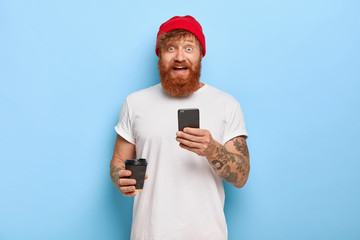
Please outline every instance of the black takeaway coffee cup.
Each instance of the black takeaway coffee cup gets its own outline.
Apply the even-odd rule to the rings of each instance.
[[[125,168],[126,170],[130,170],[132,174],[127,178],[131,178],[136,180],[135,189],[136,192],[142,191],[145,178],[147,163],[146,159],[145,159],[139,158],[141,159],[130,160],[126,160],[125,163]]]

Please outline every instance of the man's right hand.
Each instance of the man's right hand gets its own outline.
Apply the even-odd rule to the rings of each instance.
[[[135,187],[136,181],[135,179],[127,178],[125,178],[131,176],[131,171],[129,170],[120,170],[119,173],[119,179],[118,183],[120,192],[125,196],[133,197],[136,196]]]
[[[134,197],[136,194],[135,188],[136,180],[131,178],[126,178],[132,175],[130,170],[125,170],[125,165],[124,163],[126,159],[134,159],[135,155],[135,145],[127,141],[119,135],[117,133],[116,143],[115,141],[114,153],[110,165],[110,175],[113,183],[120,191],[124,196]],[[145,175],[145,179],[147,179],[147,175]]]
[[[119,177],[118,186],[120,191],[124,196],[135,197],[136,195],[135,187],[134,185],[136,184],[136,180],[131,178],[126,178],[132,175],[130,170],[120,170],[119,173]],[[147,173],[145,176],[145,180],[148,178]]]

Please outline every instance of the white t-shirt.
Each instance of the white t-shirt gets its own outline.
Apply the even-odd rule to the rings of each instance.
[[[181,108],[198,108],[200,112],[200,128],[209,130],[215,140],[222,144],[235,137],[242,135],[247,136],[244,119],[239,103],[230,95],[208,85],[202,87],[190,96],[185,98],[173,98],[165,93],[160,83],[149,88],[134,93],[128,96],[120,111],[119,122],[115,128],[116,132],[129,142],[136,145],[136,158],[145,158],[148,162],[147,170],[148,178],[144,184],[144,190],[138,193],[134,200],[133,217],[131,235],[131,240],[189,240],[193,239],[200,240],[220,240],[227,239],[227,227],[223,209],[225,197],[222,180],[212,168],[206,158],[181,148],[175,139],[178,128],[177,111]]]

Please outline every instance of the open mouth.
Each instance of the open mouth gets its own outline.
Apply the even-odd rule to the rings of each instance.
[[[172,72],[173,76],[180,77],[182,78],[188,75],[190,71],[190,66],[189,66],[185,64],[180,65],[180,64],[178,65],[172,65],[170,69],[171,69],[171,74]]]
[[[172,68],[174,69],[172,70],[179,71],[183,71],[188,69],[188,67],[182,66],[177,66]]]

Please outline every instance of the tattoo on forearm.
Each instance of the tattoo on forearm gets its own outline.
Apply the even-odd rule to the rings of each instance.
[[[238,173],[236,172],[232,172],[230,166],[228,165],[226,165],[222,174],[223,179],[228,182],[231,183],[236,183],[238,180]]]
[[[236,138],[233,139],[233,144],[236,149],[244,154],[244,156],[249,157],[249,154],[247,145],[245,139],[241,138],[240,141]]]
[[[117,187],[118,187],[119,175],[119,171],[124,169],[123,167],[119,167],[114,165],[111,165],[110,168],[110,174],[113,184]]]
[[[219,176],[220,176],[226,181],[236,186],[240,186],[244,184],[247,179],[247,176],[249,172],[249,164],[248,160],[249,154],[245,139],[238,140],[236,137],[232,141],[235,148],[243,154],[238,154],[232,153],[227,151],[224,146],[219,145],[216,150],[216,159],[211,161],[213,167]]]
[[[222,168],[224,165],[224,163],[218,160],[213,160],[212,163],[216,169],[217,170],[223,169]]]

